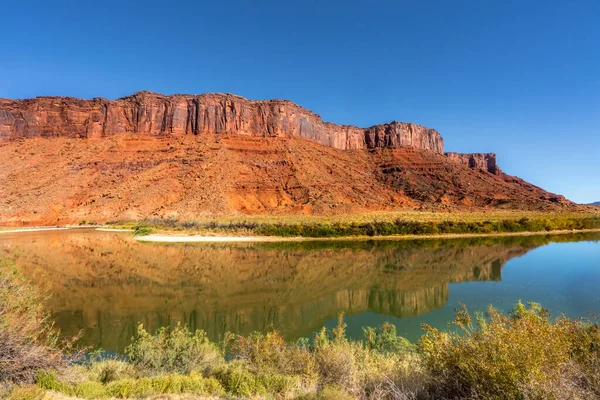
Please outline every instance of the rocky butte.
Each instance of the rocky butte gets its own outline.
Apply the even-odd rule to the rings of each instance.
[[[223,134],[231,134],[260,137],[303,138],[341,150],[407,146],[442,153],[444,149],[443,139],[437,131],[419,125],[394,121],[364,129],[352,126],[323,122],[319,116],[287,100],[252,101],[232,94],[175,95],[166,96],[148,92],[140,92],[114,101],[100,98],[89,100],[59,97],[41,97],[25,100],[14,100],[0,99],[0,140],[36,137],[99,138],[126,132],[154,136],[165,136]]]
[[[263,137],[303,138],[341,150],[408,147],[444,154],[444,142],[438,131],[415,124],[395,121],[366,128],[323,122],[320,116],[288,100],[270,100],[254,101],[232,94],[174,95],[168,96],[142,91],[114,101],[101,98],[86,100],[64,97],[41,97],[23,100],[0,99],[0,140],[12,140],[20,138],[43,137],[100,138],[126,132],[154,136],[229,134]],[[470,167],[499,172],[494,154],[467,154],[447,153],[450,159]]]
[[[117,100],[98,98],[88,100],[63,97],[40,97],[22,100],[0,99],[0,213],[0,222],[53,223],[93,216],[99,220],[115,218],[166,217],[189,218],[200,215],[227,215],[233,213],[341,213],[409,207],[452,206],[533,209],[573,203],[500,171],[494,154],[470,154],[444,153],[444,141],[436,130],[411,123],[395,121],[366,128],[324,122],[320,116],[287,100],[250,100],[231,94],[169,95],[139,92]]]

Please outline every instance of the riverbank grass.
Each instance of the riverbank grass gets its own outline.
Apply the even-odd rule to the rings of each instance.
[[[420,212],[373,213],[332,217],[312,216],[249,216],[226,219],[183,221],[172,219],[151,219],[140,221],[126,221],[108,223],[110,227],[133,229],[138,237],[154,233],[203,235],[244,236],[302,237],[315,238],[374,236],[445,235],[512,233],[562,231],[600,229],[600,213],[548,213],[513,211],[490,211],[488,212],[432,213]]]
[[[123,356],[108,358],[96,352],[80,358],[69,342],[60,342],[44,307],[44,296],[21,275],[10,260],[0,260],[0,398],[17,399],[74,397],[84,399],[123,398],[151,398],[176,399],[186,396],[214,398],[293,399],[527,399],[600,398],[600,326],[595,316],[588,319],[555,318],[539,304],[518,304],[506,315],[490,306],[486,313],[472,314],[464,307],[458,309],[451,328],[440,331],[424,324],[424,333],[414,344],[397,335],[395,325],[387,324],[374,328],[365,327],[363,340],[347,339],[343,314],[334,329],[322,329],[311,338],[289,343],[277,331],[259,332],[246,336],[227,334],[217,342],[210,341],[203,330],[192,331],[184,324],[150,333],[140,324]]]
[[[159,395],[172,396],[191,395],[215,398],[294,399],[471,399],[598,398],[600,394],[600,330],[596,320],[553,319],[540,305],[518,303],[510,313],[504,314],[490,307],[485,315],[472,315],[464,308],[457,310],[454,324],[458,330],[439,331],[425,325],[425,334],[414,344],[396,335],[395,327],[389,323],[377,328],[365,328],[363,341],[347,340],[343,315],[339,319],[337,327],[331,330],[322,329],[311,341],[286,342],[277,332],[257,333],[248,336],[228,335],[218,343],[208,341],[203,331],[192,332],[184,325],[150,334],[140,325],[132,342],[126,351],[127,359],[92,358],[82,364],[36,369],[36,387],[14,386],[8,398],[16,399],[31,393],[58,393],[85,399],[116,398],[143,398]]]

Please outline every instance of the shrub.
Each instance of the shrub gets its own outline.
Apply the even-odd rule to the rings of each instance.
[[[231,345],[229,350],[231,358],[243,361],[246,364],[254,371],[264,373],[276,373],[292,375],[299,375],[309,378],[314,378],[315,372],[315,365],[314,360],[307,347],[288,343],[283,338],[276,330],[265,334],[259,333],[255,333],[247,337],[240,336],[236,336]]]
[[[59,380],[53,373],[41,372],[38,376],[38,384],[41,389],[51,390],[86,399],[94,399],[115,397],[120,398],[140,397],[165,394],[219,395],[223,393],[223,388],[215,378],[204,378],[200,373],[191,373],[187,375],[170,374],[151,377],[118,379],[105,384],[95,381],[83,381],[75,385],[71,385]]]
[[[210,342],[204,331],[198,330],[192,333],[187,326],[178,326],[172,329],[164,328],[159,329],[156,335],[150,335],[144,328],[142,324],[137,327],[137,336],[125,351],[133,365],[141,371],[151,374],[164,373],[188,373],[194,370],[199,370],[213,363],[222,362],[222,356],[216,345]]]
[[[72,386],[58,379],[55,373],[51,371],[40,370],[36,376],[36,380],[39,387],[44,389],[56,391],[70,395],[74,395],[75,392]]]
[[[381,327],[375,329],[371,327],[362,328],[364,333],[366,346],[370,349],[383,353],[396,352],[404,352],[413,350],[413,347],[409,341],[402,337],[397,337],[396,326],[385,322]]]
[[[130,364],[124,361],[118,360],[101,360],[96,362],[92,362],[89,368],[89,378],[93,381],[105,384],[114,381],[127,378],[134,378],[136,374],[135,368]]]
[[[318,367],[321,383],[341,386],[349,390],[355,389],[357,385],[357,373],[358,369],[355,356],[356,344],[349,343],[336,343],[318,350],[315,354],[316,360]]]
[[[76,385],[74,391],[76,396],[86,399],[97,399],[104,398],[108,396],[106,389],[106,386],[99,382],[91,381],[85,381]]]
[[[38,370],[56,368],[65,364],[60,350],[57,346],[57,336],[48,320],[48,315],[43,309],[44,297],[21,274],[9,259],[0,259],[0,383],[32,383]]]
[[[301,221],[293,220],[289,221],[283,218],[278,222],[264,221],[235,221],[221,222],[213,220],[203,222],[195,221],[180,221],[173,219],[149,219],[138,222],[113,222],[121,227],[134,228],[136,235],[146,235],[155,230],[168,230],[202,232],[207,231],[289,237],[297,236],[310,237],[375,236],[398,235],[469,234],[531,231],[536,232],[559,230],[584,229],[600,228],[600,217],[590,214],[569,215],[533,213],[514,212],[492,213],[493,220],[489,219],[491,213],[452,213],[446,221],[439,218],[446,218],[445,214],[433,214],[418,212],[398,217],[393,214],[385,217],[389,220],[378,221],[379,215],[367,216],[358,220],[333,218],[318,219],[310,218]]]
[[[137,236],[145,236],[151,234],[154,230],[149,226],[145,224],[139,224],[134,227],[134,235]]]
[[[320,399],[325,400],[355,400],[356,398],[349,393],[340,386],[336,385],[326,385],[323,389],[320,395]]]
[[[0,390],[0,398],[3,398],[7,400],[41,400],[45,398],[45,391],[37,386],[23,386],[19,387],[13,387],[10,391],[5,394]]]
[[[265,395],[267,392],[263,382],[259,379],[257,375],[252,373],[243,367],[243,364],[235,363],[230,363],[232,364],[223,365],[214,369],[209,372],[215,379],[219,381],[227,393],[239,396],[246,396]]]
[[[277,332],[255,333],[247,337],[228,337],[222,345],[223,353],[200,331],[193,333],[180,325],[172,330],[161,329],[154,335],[150,335],[140,326],[137,337],[129,349],[131,361],[103,360],[68,369],[85,379],[67,379],[53,371],[40,371],[36,377],[40,388],[91,399],[113,397],[119,398],[152,396],[165,394],[221,395],[266,398],[342,399],[491,399],[600,398],[600,329],[597,320],[575,320],[562,317],[554,319],[540,305],[533,303],[526,306],[519,302],[509,314],[505,315],[490,307],[486,314],[471,316],[464,307],[458,310],[454,322],[458,329],[444,332],[425,326],[425,332],[416,346],[397,336],[395,328],[388,323],[376,328],[364,328],[365,341],[351,341],[347,339],[342,314],[335,329],[319,331],[312,342],[306,340],[288,344]],[[33,389],[13,392],[19,398],[40,392]]]
[[[297,376],[292,376],[281,374],[263,374],[260,378],[265,389],[268,393],[286,397],[292,396],[302,388],[302,379]]]
[[[551,322],[547,312],[534,302],[526,306],[519,302],[507,317],[490,306],[486,318],[480,317],[473,323],[471,316],[464,308],[457,312],[455,323],[460,329],[460,333],[444,332],[425,326],[426,333],[418,343],[426,364],[433,375],[441,377],[439,383],[443,393],[458,397],[469,396],[474,393],[486,398],[522,398],[526,388],[543,387],[545,383],[559,379],[562,368],[569,359],[571,343],[567,334],[569,323],[561,317],[555,322]]]

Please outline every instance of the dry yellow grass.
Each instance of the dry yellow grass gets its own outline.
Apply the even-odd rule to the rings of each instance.
[[[440,222],[444,221],[461,222],[476,222],[510,220],[525,218],[535,219],[540,218],[571,217],[579,218],[593,216],[600,216],[600,209],[595,211],[591,209],[580,212],[554,212],[507,210],[458,211],[450,212],[438,212],[407,210],[399,211],[377,211],[353,214],[328,216],[310,215],[247,215],[224,218],[215,218],[197,219],[198,222],[236,223],[245,222],[264,223],[299,224],[306,223],[310,224],[360,223],[377,221],[382,222],[391,222],[397,219],[420,222]]]

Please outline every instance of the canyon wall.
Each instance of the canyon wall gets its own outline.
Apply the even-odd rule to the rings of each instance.
[[[140,92],[114,101],[101,98],[86,100],[63,97],[41,97],[23,100],[0,99],[0,141],[8,141],[22,138],[45,137],[100,138],[124,132],[155,136],[172,135],[232,134],[264,137],[303,138],[342,150],[405,147],[411,147],[440,153],[444,152],[444,141],[437,131],[410,123],[393,122],[364,129],[352,126],[323,122],[320,116],[289,101],[280,100],[253,101],[231,94],[175,95],[168,96],[147,92]]]

